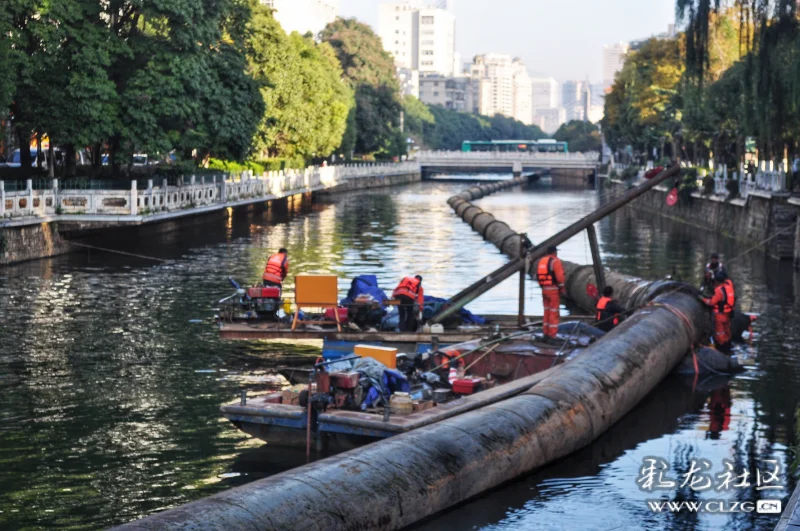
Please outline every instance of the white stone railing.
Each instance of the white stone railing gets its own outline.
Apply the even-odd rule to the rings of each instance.
[[[26,181],[24,190],[7,190],[4,182],[0,180],[0,221],[16,218],[39,218],[68,215],[97,216],[144,216],[196,209],[205,209],[268,200],[335,187],[347,181],[373,177],[420,173],[420,165],[415,160],[399,163],[369,164],[353,164],[307,168],[303,170],[271,171],[255,177],[252,172],[243,172],[240,176],[224,175],[203,178],[194,176],[179,179],[177,184],[171,185],[168,179],[152,179],[140,186],[137,181],[127,181],[130,187],[109,186],[105,189],[62,189],[55,178],[46,189],[34,189],[32,180]]]
[[[731,173],[730,178],[739,182],[739,194],[744,200],[754,191],[773,193],[783,193],[787,192],[786,186],[787,176],[782,164],[775,166],[762,161],[759,165],[754,176],[745,172],[745,167],[741,164],[739,171]],[[714,173],[714,194],[726,197],[730,194],[725,183],[729,179],[727,166],[723,165]]]

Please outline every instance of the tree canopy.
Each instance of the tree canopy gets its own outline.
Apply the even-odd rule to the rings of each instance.
[[[399,133],[400,115],[402,108],[399,86],[392,56],[384,50],[380,39],[369,26],[354,19],[340,18],[326,26],[320,35],[321,40],[331,45],[342,67],[345,79],[354,92],[356,104],[354,114],[348,121],[349,132],[345,136],[343,151],[354,151],[364,154],[377,152],[392,155],[403,154],[405,149],[404,138]]]
[[[561,125],[554,135],[555,140],[564,142],[568,142],[569,150],[573,152],[601,151],[602,142],[599,130],[597,125],[585,121],[577,120],[572,120],[569,122]]]
[[[261,92],[268,110],[261,119],[256,136],[255,146],[264,157],[326,157],[335,151],[341,144],[349,113],[354,104],[352,91],[342,80],[342,70],[332,48],[326,43],[317,44],[310,38],[294,33],[287,36],[267,7],[257,6],[249,23],[248,56],[251,73],[262,87]]]
[[[539,127],[526,125],[511,118],[500,115],[488,117],[455,111],[437,105],[427,106],[430,113],[433,117],[433,121],[428,120],[422,121],[422,133],[420,143],[425,147],[436,150],[460,150],[463,141],[514,140],[538,140],[547,136]]]

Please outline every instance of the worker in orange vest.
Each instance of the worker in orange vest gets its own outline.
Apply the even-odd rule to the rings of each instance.
[[[562,263],[557,256],[557,249],[554,245],[547,249],[548,254],[538,262],[537,271],[537,279],[542,290],[544,311],[544,324],[543,329],[545,337],[555,338],[558,332],[559,318],[560,294],[565,294],[565,277]]]
[[[271,255],[266,264],[262,278],[264,286],[273,286],[282,287],[282,283],[288,274],[289,268],[288,252],[285,248],[281,248],[278,253]]]
[[[421,321],[422,310],[424,306],[424,297],[422,285],[422,278],[419,274],[413,277],[409,276],[404,278],[398,285],[393,292],[392,298],[400,301],[399,312],[399,331],[402,332],[408,331],[415,332],[417,328],[417,313]]]
[[[623,315],[625,311],[613,298],[613,288],[610,286],[606,286],[603,291],[602,296],[598,301],[596,305],[596,321],[595,326],[605,332],[609,332],[615,327],[624,319]]]
[[[731,321],[734,309],[735,299],[735,292],[733,284],[727,276],[726,272],[724,271],[717,271],[714,277],[715,284],[713,297],[709,298],[704,298],[703,302],[707,305],[713,308],[714,338],[714,342],[715,346],[719,351],[730,355],[732,348],[731,341],[732,337],[731,330]]]

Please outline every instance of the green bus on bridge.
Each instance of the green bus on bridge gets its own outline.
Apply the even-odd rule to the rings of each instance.
[[[568,153],[568,142],[561,142],[551,139],[544,139],[542,140],[512,140],[490,141],[464,141],[462,144],[462,152],[529,152],[552,153]]]

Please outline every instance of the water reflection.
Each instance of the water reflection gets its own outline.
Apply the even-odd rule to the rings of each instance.
[[[0,420],[0,528],[103,528],[301,464],[302,456],[266,448],[241,434],[218,416],[218,405],[233,399],[242,387],[258,391],[272,385],[266,370],[276,365],[305,363],[318,352],[311,347],[261,342],[221,343],[212,322],[217,300],[229,294],[228,275],[246,283],[259,278],[267,257],[282,245],[289,249],[293,273],[337,273],[343,292],[354,275],[373,272],[387,290],[411,271],[423,273],[427,293],[446,297],[506,262],[506,258],[452,213],[445,200],[465,185],[435,182],[316,200],[301,196],[227,214],[91,236],[84,243],[139,254],[141,258],[94,251],[0,269]],[[763,313],[751,351],[757,362],[751,370],[722,387],[705,388],[672,382],[664,385],[595,444],[545,470],[429,522],[425,528],[597,529],[598,507],[602,507],[602,528],[713,529],[768,529],[775,518],[737,517],[669,522],[648,512],[634,483],[643,455],[662,455],[680,467],[687,456],[726,457],[748,465],[767,458],[791,459],[788,448],[795,444],[791,413],[800,398],[797,348],[800,332],[787,325],[800,317],[795,300],[800,284],[791,272],[752,252],[729,264],[746,309]],[[711,250],[719,250],[726,260],[747,248],[649,215],[626,212],[601,222],[598,233],[607,266],[652,279],[669,273],[699,283],[702,261]],[[478,204],[538,242],[591,211],[597,205],[597,194],[534,188],[525,193],[513,191],[482,198]],[[478,312],[510,313],[516,308],[517,280],[511,279],[470,306]],[[561,246],[561,255],[569,260],[588,263],[590,254],[582,234]],[[530,313],[542,312],[538,288],[528,282],[526,306]]]

